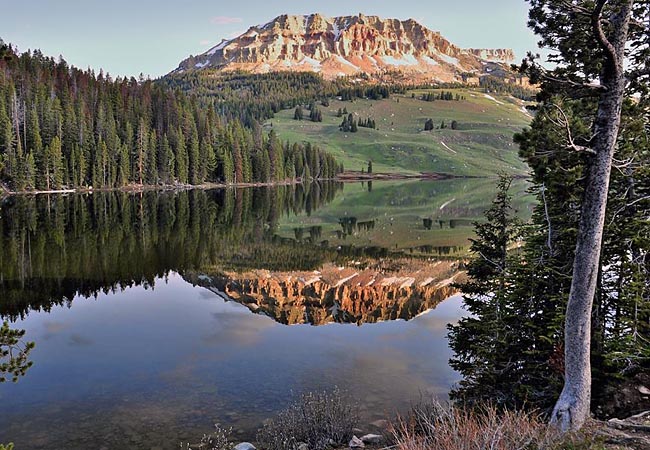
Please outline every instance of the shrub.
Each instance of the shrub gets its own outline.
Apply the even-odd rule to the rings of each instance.
[[[267,423],[257,435],[257,439],[265,450],[289,450],[296,449],[301,442],[307,444],[310,450],[323,450],[334,445],[347,444],[353,435],[353,429],[357,424],[359,419],[358,406],[344,397],[343,393],[336,387],[331,393],[325,392],[303,394],[298,401],[291,404],[276,417]]]
[[[207,435],[204,435],[198,444],[191,444],[187,443],[186,445],[181,444],[181,450],[232,450],[233,444],[230,439],[230,436],[232,432],[232,428],[228,429],[222,429],[219,424],[215,424],[215,431]],[[0,445],[0,450],[3,450],[1,446]]]

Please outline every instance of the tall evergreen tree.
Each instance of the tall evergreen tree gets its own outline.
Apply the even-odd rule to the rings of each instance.
[[[528,67],[533,80],[542,79],[551,81],[542,87],[547,94],[565,91],[568,84],[574,87],[573,95],[585,89],[597,102],[592,138],[580,147],[569,135],[570,150],[587,152],[593,155],[586,162],[586,184],[581,207],[571,285],[565,320],[565,384],[554,410],[553,420],[562,430],[579,429],[589,416],[591,399],[591,313],[597,287],[610,175],[613,157],[619,132],[621,112],[627,82],[625,66],[626,48],[646,38],[648,34],[647,24],[639,30],[629,29],[633,18],[643,24],[648,12],[647,2],[628,0],[604,0],[569,3],[558,0],[531,0],[530,25],[541,38],[544,45],[557,51],[550,58],[560,63],[551,76],[546,75],[537,65]]]

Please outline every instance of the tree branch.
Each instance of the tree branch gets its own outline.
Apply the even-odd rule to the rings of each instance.
[[[600,45],[607,54],[608,60],[609,58],[614,68],[618,66],[618,58],[616,50],[611,42],[607,38],[604,32],[601,21],[603,9],[608,0],[598,0],[598,1],[591,16],[591,21],[593,30]]]
[[[555,107],[558,110],[562,117],[562,119],[556,122],[552,121],[557,125],[565,128],[567,136],[568,144],[569,148],[570,148],[577,152],[584,152],[592,154],[597,153],[591,148],[586,146],[582,146],[575,144],[570,127],[570,123],[568,118],[564,111],[555,103],[551,103],[551,106]]]

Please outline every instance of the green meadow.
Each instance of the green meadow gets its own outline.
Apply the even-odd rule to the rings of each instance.
[[[426,92],[440,93],[440,90],[416,90],[403,95],[394,95],[384,100],[357,99],[353,101],[332,100],[328,107],[318,105],[323,115],[323,122],[310,122],[306,111],[307,120],[294,120],[294,110],[282,111],[266,123],[266,128],[275,130],[281,138],[291,141],[308,141],[326,149],[345,165],[346,170],[365,170],[370,159],[373,163],[373,171],[389,173],[442,173],[467,176],[491,176],[500,171],[516,174],[525,174],[525,165],[518,159],[516,146],[512,141],[513,135],[529,124],[531,117],[524,109],[525,103],[510,96],[485,93],[478,89],[442,90],[465,97],[461,100],[427,102],[419,98]],[[353,114],[357,120],[374,119],[378,129],[359,128],[358,133],[346,133],[338,130],[342,119],[336,116],[340,107]],[[436,129],[424,132],[426,119],[432,119]],[[451,121],[457,121],[457,130],[450,129]],[[438,129],[444,120],[447,128]]]

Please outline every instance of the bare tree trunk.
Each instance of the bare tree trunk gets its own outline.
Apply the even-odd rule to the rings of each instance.
[[[600,96],[597,110],[593,148],[595,152],[587,167],[587,181],[581,211],[571,286],[565,321],[565,384],[554,409],[551,422],[563,431],[578,430],[589,417],[591,397],[591,364],[590,360],[591,328],[591,314],[599,270],[601,248],[612,160],[619,129],[625,82],[623,67],[625,45],[627,40],[633,0],[620,0],[612,2],[613,11],[609,19],[613,28],[611,42],[604,35],[601,24],[603,7],[608,0],[600,0],[596,5],[592,19],[595,34],[605,55],[600,83],[607,89]]]

